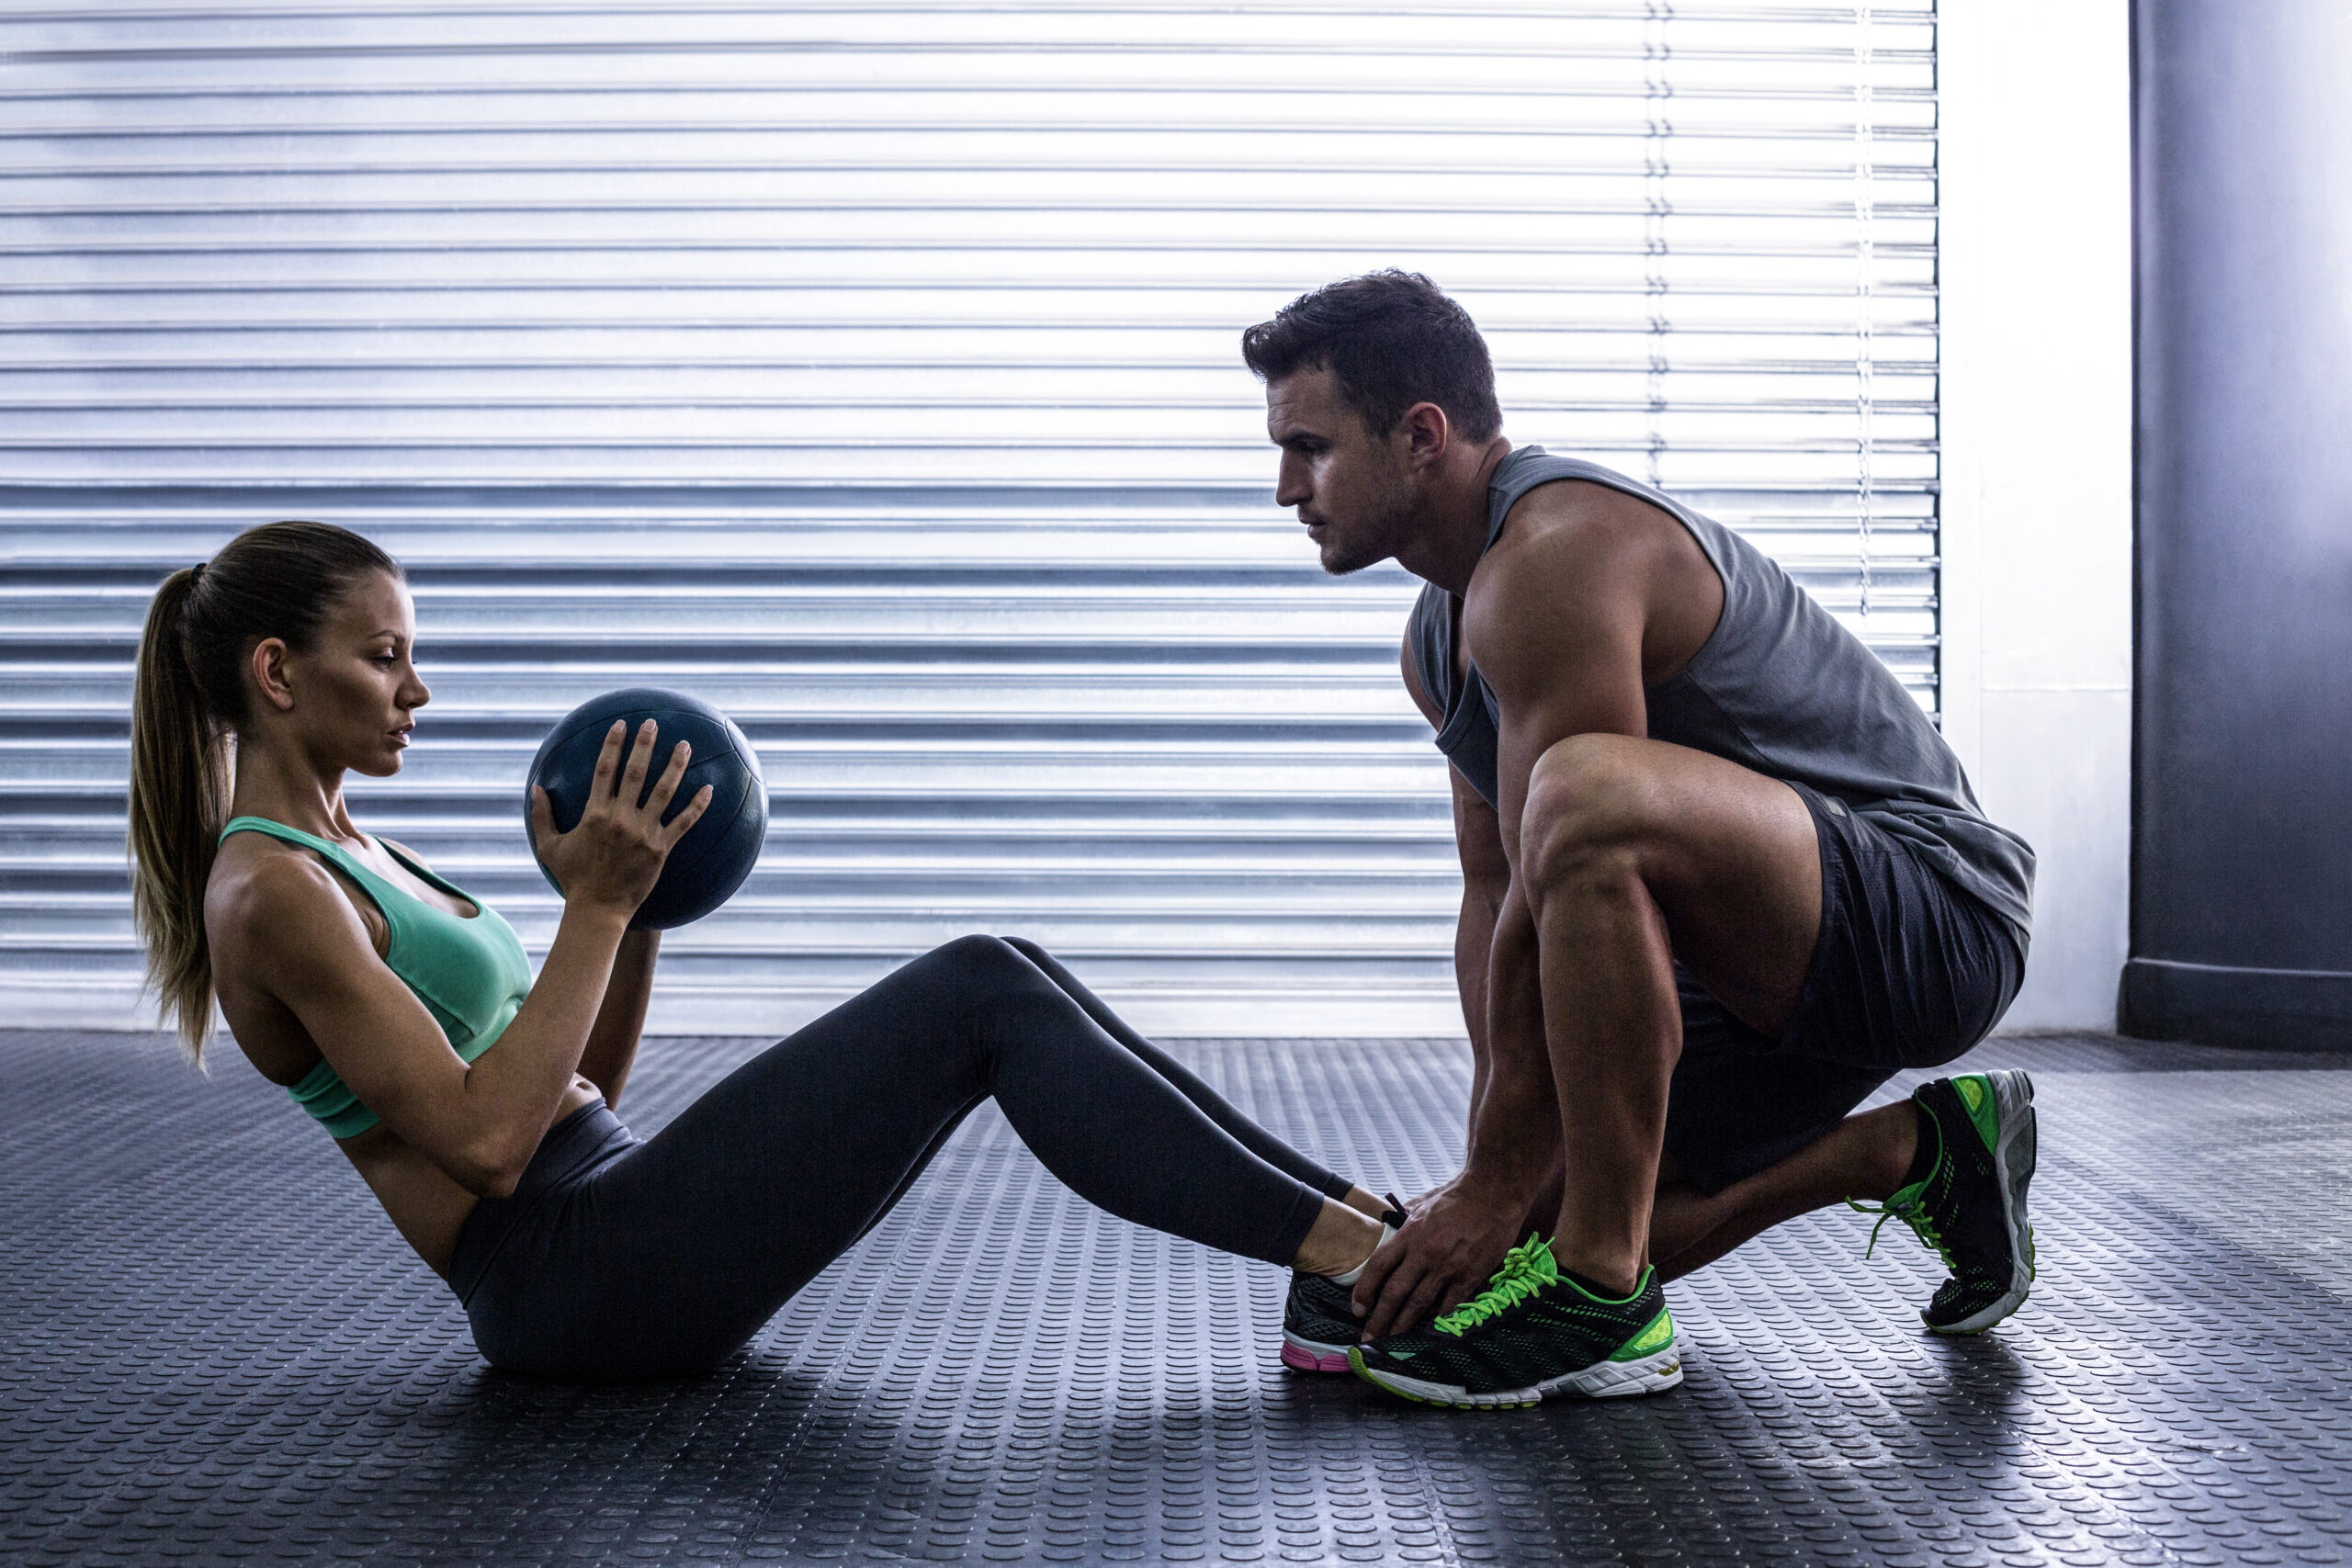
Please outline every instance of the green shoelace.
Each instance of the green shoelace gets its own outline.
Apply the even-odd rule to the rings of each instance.
[[[1872,1256],[1881,1231],[1888,1219],[1900,1219],[1928,1247],[1936,1252],[1949,1269],[1957,1269],[1951,1256],[1919,1199],[1927,1183],[1923,1182],[1907,1190],[1915,1194],[1907,1199],[1900,1191],[1880,1206],[1871,1207],[1854,1200],[1846,1200],[1849,1207],[1858,1213],[1879,1215],[1878,1223],[1873,1226],[1865,1254],[1866,1261]]]
[[[1900,1219],[1956,1274],[1957,1267],[1930,1216],[1925,1212],[1923,1201],[1927,1187],[1932,1182],[1945,1157],[1941,1144],[1941,1128],[1938,1124],[1939,1147],[1937,1160],[1926,1178],[1892,1194],[1884,1203],[1872,1207],[1853,1199],[1845,1200],[1849,1207],[1858,1213],[1880,1216],[1871,1234],[1865,1255],[1865,1261],[1871,1257],[1881,1232],[1888,1218]]]
[[[1458,1337],[1467,1329],[1487,1320],[1532,1295],[1540,1287],[1558,1281],[1557,1267],[1545,1239],[1532,1232],[1527,1242],[1507,1253],[1501,1268],[1490,1279],[1489,1286],[1474,1299],[1434,1321],[1433,1329]]]

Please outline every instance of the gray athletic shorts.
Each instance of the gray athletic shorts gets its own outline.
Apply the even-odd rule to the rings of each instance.
[[[1813,815],[1820,848],[1824,892],[1821,928],[1800,1000],[1787,1028],[1777,1040],[1737,1020],[1677,964],[1685,1038],[1671,1089],[1664,1149],[1684,1178],[1708,1194],[1781,1161],[1828,1131],[1900,1069],[1937,1066],[1962,1055],[1992,1030],[2015,997],[2024,976],[2026,940],[2017,925],[1929,867],[1905,843],[1804,785],[1792,784]]]

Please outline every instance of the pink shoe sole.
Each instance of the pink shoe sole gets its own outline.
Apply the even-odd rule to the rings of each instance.
[[[1292,1343],[1286,1339],[1280,1353],[1283,1363],[1296,1371],[1311,1372],[1348,1372],[1351,1368],[1345,1353],[1318,1352],[1308,1350]]]

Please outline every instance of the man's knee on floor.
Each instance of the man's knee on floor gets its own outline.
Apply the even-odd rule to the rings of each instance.
[[[1658,828],[1660,807],[1642,744],[1623,736],[1588,733],[1566,738],[1546,750],[1532,769],[1520,836],[1522,877],[1532,911],[1540,918],[1548,900],[1565,894],[1603,891],[1639,879],[1642,853]]]

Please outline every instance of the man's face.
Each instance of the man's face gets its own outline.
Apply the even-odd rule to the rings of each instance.
[[[1319,549],[1324,569],[1334,575],[1350,573],[1390,558],[1408,540],[1410,520],[1421,502],[1421,487],[1408,461],[1409,441],[1403,423],[1387,436],[1374,435],[1342,395],[1334,374],[1328,367],[1306,367],[1267,385],[1269,436],[1281,450],[1276,503],[1294,508]]]

